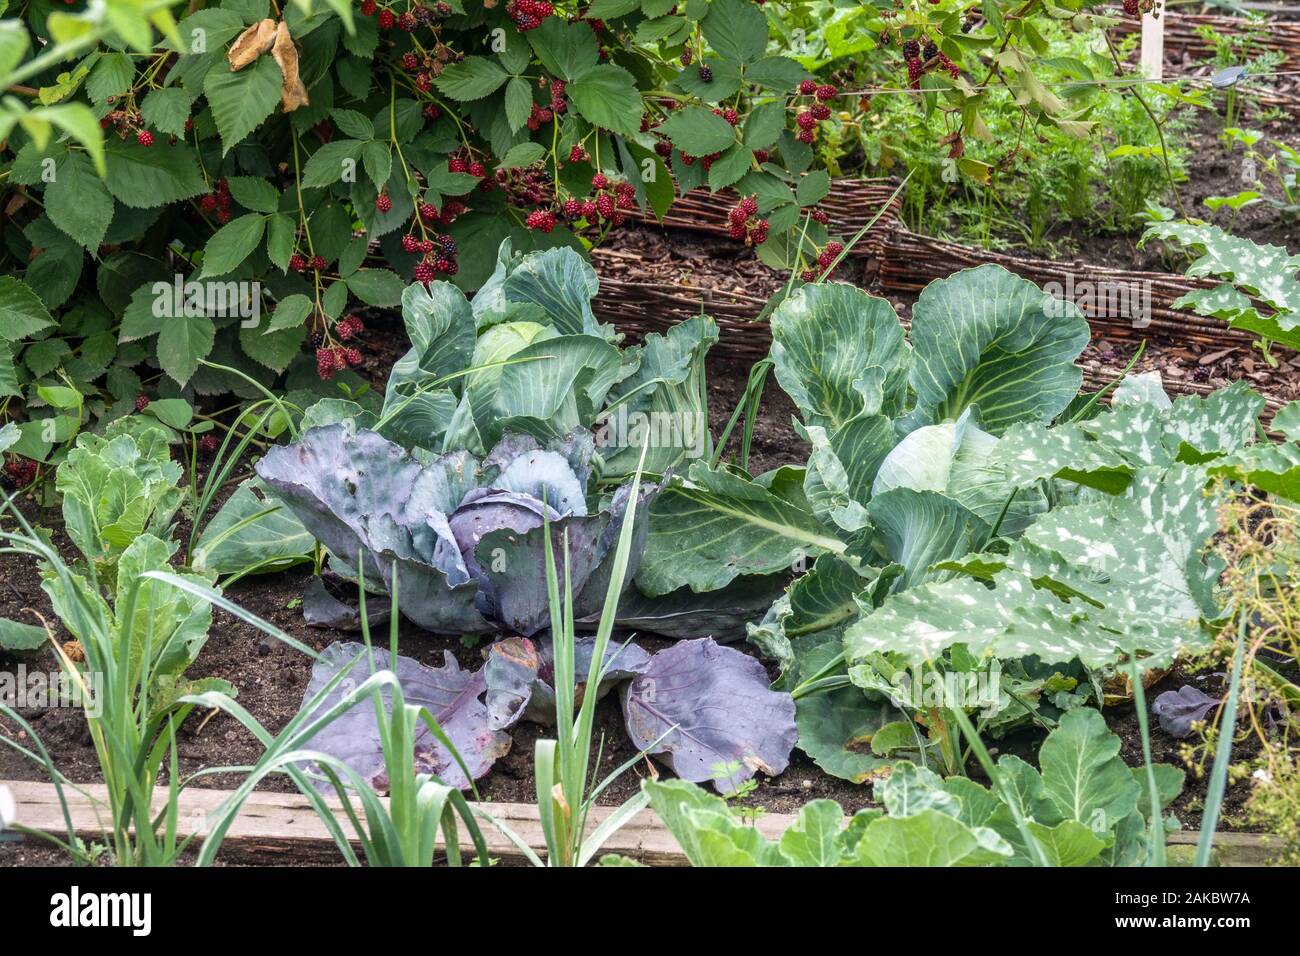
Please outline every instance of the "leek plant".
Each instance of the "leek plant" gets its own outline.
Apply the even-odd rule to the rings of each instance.
[[[564,590],[561,594],[557,564],[551,546],[545,549],[548,594],[554,659],[556,739],[538,740],[535,749],[535,784],[540,820],[546,844],[545,860],[505,823],[486,811],[481,811],[534,866],[567,867],[588,865],[612,835],[649,804],[649,796],[642,791],[616,808],[597,826],[588,833],[590,812],[601,793],[646,754],[644,750],[617,767],[597,784],[590,766],[595,708],[632,545],[645,451],[634,476],[614,558],[613,567],[596,634],[581,704],[575,712],[576,660],[576,635],[567,532],[564,538]],[[550,522],[546,523],[546,540],[550,542]]]
[[[20,527],[0,532],[0,553],[19,553],[40,559],[70,597],[62,606],[68,628],[79,635],[85,663],[75,661],[50,634],[61,670],[82,706],[106,790],[102,798],[69,780],[56,765],[34,728],[11,708],[0,703],[0,714],[26,733],[29,746],[3,735],[0,741],[44,768],[55,786],[67,832],[61,836],[11,825],[13,831],[47,840],[64,849],[76,863],[91,864],[102,856],[100,848],[86,845],[77,835],[67,797],[69,789],[85,796],[95,808],[109,859],[119,866],[175,866],[199,839],[196,865],[211,865],[252,790],[267,776],[281,771],[292,778],[320,816],[348,863],[359,862],[332,809],[302,767],[313,762],[337,783],[340,775],[349,776],[360,795],[368,826],[364,828],[346,800],[343,808],[371,865],[432,863],[434,831],[441,826],[452,863],[461,859],[457,813],[482,863],[487,863],[486,844],[464,797],[441,783],[412,773],[415,722],[422,719],[438,739],[450,744],[428,711],[403,704],[396,676],[387,670],[375,673],[326,709],[321,707],[358,662],[340,670],[278,735],[273,735],[222,689],[185,693],[186,686],[159,682],[153,668],[166,656],[166,645],[153,651],[156,587],[148,590],[148,608],[136,607],[146,580],[180,590],[224,610],[315,659],[315,651],[193,578],[158,570],[146,571],[125,591],[117,618],[104,600],[74,585],[74,573],[13,507],[11,498],[4,503]],[[313,737],[356,705],[373,704],[382,712],[382,693],[390,692],[395,704],[383,739],[393,797],[386,805],[355,773],[337,760],[309,749]],[[253,733],[265,750],[252,767],[213,767],[184,778],[177,759],[176,730],[195,708],[227,713]],[[204,826],[180,837],[183,791],[207,775],[242,772],[245,780],[204,820]]]
[[[388,785],[388,800],[383,800],[370,783],[347,764],[317,753],[312,759],[335,792],[368,865],[375,867],[430,867],[436,860],[440,831],[447,865],[458,866],[463,862],[459,825],[464,826],[478,866],[490,866],[486,843],[475,815],[463,793],[432,775],[414,770],[416,737],[422,724],[456,761],[477,798],[470,771],[455,746],[428,708],[406,703],[399,682],[391,672],[381,671],[385,679],[368,693],[375,711]],[[364,590],[360,588],[360,618],[366,651],[332,680],[327,690],[302,709],[295,720],[305,720],[341,677],[365,657],[372,672],[376,671]],[[390,663],[398,657],[399,579],[394,568],[390,623]],[[330,827],[336,844],[348,865],[357,866],[360,861],[340,829]],[[335,818],[324,805],[315,801],[316,792],[304,777],[295,778],[329,827]],[[391,708],[385,705],[384,690],[390,692]],[[361,808],[360,816],[351,799],[354,793]]]

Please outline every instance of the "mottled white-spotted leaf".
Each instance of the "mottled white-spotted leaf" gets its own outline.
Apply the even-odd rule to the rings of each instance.
[[[1090,419],[1049,428],[1038,423],[1023,423],[1010,427],[990,456],[993,464],[1003,466],[1010,483],[1023,487],[1048,478],[1060,478],[1113,494],[1123,491],[1138,468],[1149,466],[1166,467],[1177,461],[1202,462],[1243,449],[1254,437],[1263,398],[1240,381],[1205,398],[1184,395],[1165,408],[1158,399],[1124,402]]]
[[[1300,442],[1300,401],[1289,403],[1277,412],[1272,421],[1272,428],[1284,434],[1289,440]]]
[[[1089,327],[1077,307],[1049,296],[1032,283],[996,265],[986,264],[930,283],[921,293],[912,310],[911,343],[914,351],[909,380],[918,400],[914,421],[920,425],[958,418],[970,405],[978,406],[984,428],[997,436],[1017,421],[1050,421],[1076,396],[1082,381],[1082,372],[1074,363],[1089,339]]]
[[[1172,401],[1164,389],[1161,376],[1159,371],[1151,371],[1126,376],[1115,389],[1111,399],[1112,405],[1122,406],[1127,405],[1151,405],[1161,410],[1167,410],[1172,406]]]
[[[1296,278],[1300,259],[1280,246],[1258,244],[1246,238],[1233,235],[1217,226],[1182,221],[1154,222],[1143,235],[1142,242],[1155,238],[1183,246],[1199,256],[1186,271],[1189,276],[1207,276],[1229,280],[1236,290],[1221,286],[1209,291],[1199,290],[1184,296],[1174,303],[1175,308],[1189,308],[1199,314],[1226,319],[1230,326],[1245,329],[1293,347],[1300,347],[1300,285]],[[1247,295],[1260,301],[1273,310],[1271,314],[1261,314],[1248,299]]]
[[[1278,444],[1257,443],[1210,463],[1208,471],[1211,475],[1245,483],[1266,492],[1295,501],[1300,501],[1300,446],[1293,443]]]
[[[890,596],[879,609],[848,627],[845,637],[846,653],[851,664],[878,652],[896,652],[918,665],[960,642],[974,654],[1010,658],[1037,655],[1045,664],[1078,659],[1090,667],[1112,666],[1136,647],[1143,667],[1167,665],[1179,649],[1203,646],[1208,638],[1201,620],[1218,615],[1210,590],[1221,567],[1203,556],[1216,524],[1216,506],[1222,498],[1204,493],[1205,471],[1177,464],[1167,471],[1153,469],[1140,472],[1124,497],[1057,509],[1030,527],[999,569],[996,562],[980,561],[981,578],[961,576],[908,589]]]

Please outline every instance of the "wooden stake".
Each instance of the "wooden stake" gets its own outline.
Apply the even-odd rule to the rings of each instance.
[[[1143,16],[1142,21],[1141,52],[1141,66],[1143,74],[1149,78],[1158,80],[1163,79],[1164,42],[1165,20],[1161,9],[1158,5],[1154,11]]]

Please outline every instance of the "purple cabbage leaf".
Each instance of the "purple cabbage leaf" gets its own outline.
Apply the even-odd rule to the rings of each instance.
[[[512,744],[508,734],[491,728],[482,698],[485,688],[483,673],[462,670],[450,652],[446,652],[442,667],[429,667],[399,654],[394,671],[406,703],[427,708],[456,748],[475,780],[484,776]],[[378,790],[386,789],[386,769],[373,704],[361,701],[314,736],[307,747],[343,761]],[[451,754],[437,741],[423,723],[419,724],[415,741],[416,771],[436,776],[449,785],[466,790],[470,783]],[[362,644],[349,642],[329,645],[315,663],[304,697],[304,708],[338,672],[367,652]],[[339,685],[313,711],[322,714],[373,673],[364,655]],[[390,669],[388,652],[376,648],[373,652],[376,670]],[[391,691],[382,691],[386,709],[391,713]]]
[[[1193,732],[1192,724],[1204,720],[1208,712],[1220,704],[1220,699],[1208,695],[1190,684],[1182,687],[1175,691],[1167,691],[1160,694],[1152,704],[1152,712],[1157,717],[1160,727],[1171,736],[1179,739],[1191,736]]]
[[[528,638],[516,637],[497,642],[488,649],[484,671],[488,712],[493,727],[506,728],[523,719],[546,727],[555,724],[554,665],[553,644],[549,641],[538,642]],[[603,698],[613,687],[643,672],[652,658],[640,645],[610,643],[606,650],[597,699]],[[580,637],[575,642],[575,706],[580,706],[585,692],[585,678],[589,671],[595,644],[594,637]]]
[[[693,782],[712,781],[718,792],[732,792],[759,771],[774,777],[786,768],[797,737],[794,702],[789,694],[770,690],[768,672],[758,660],[704,638],[680,642],[654,655],[643,672],[621,688],[626,729],[635,746],[656,756],[681,778]]]

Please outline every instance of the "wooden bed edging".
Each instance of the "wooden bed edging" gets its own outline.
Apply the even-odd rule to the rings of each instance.
[[[327,829],[304,797],[296,793],[257,792],[249,796],[226,837],[223,852],[246,850],[274,853],[289,847],[328,849],[334,846]],[[682,866],[687,861],[674,838],[649,808],[640,811],[607,842],[601,853],[622,854],[655,866]],[[62,835],[67,832],[55,786],[46,783],[0,782],[0,790],[8,789],[13,797],[17,824],[32,830]],[[1214,841],[1225,866],[1265,866],[1278,845],[1277,838],[1265,834],[1219,833]],[[544,853],[545,846],[536,806],[531,804],[483,803],[477,806],[504,822],[536,852]],[[206,816],[230,795],[230,791],[192,788],[181,792],[178,837],[203,831]],[[101,785],[81,785],[86,795],[65,787],[65,795],[75,830],[80,837],[94,837],[104,832],[100,814],[90,798],[103,799],[107,790]],[[482,828],[492,856],[506,862],[523,863],[523,853],[486,820]],[[768,813],[759,815],[754,825],[766,838],[775,839],[796,820],[791,814]],[[1170,844],[1195,846],[1199,838],[1198,830],[1172,833]],[[330,804],[345,833],[353,832],[337,800],[330,798]],[[591,812],[590,828],[595,828],[614,808],[598,807]],[[165,793],[159,793],[156,807],[165,803]]]

